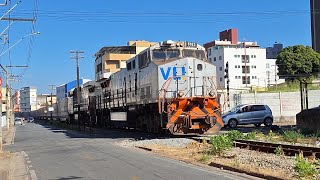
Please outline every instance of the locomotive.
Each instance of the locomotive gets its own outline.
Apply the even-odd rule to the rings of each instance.
[[[82,90],[81,105],[87,108],[81,108],[80,120],[87,121],[94,125],[98,120],[104,127],[132,128],[154,133],[158,133],[167,130],[172,134],[181,133],[202,133],[207,132],[214,133],[218,131],[224,126],[221,117],[222,106],[219,101],[220,94],[218,91],[218,86],[216,76],[216,67],[207,60],[205,48],[196,43],[192,42],[173,41],[170,40],[157,43],[141,52],[134,57],[126,61],[126,67],[114,73],[103,83],[93,82],[83,86]],[[75,96],[72,101],[75,103]]]

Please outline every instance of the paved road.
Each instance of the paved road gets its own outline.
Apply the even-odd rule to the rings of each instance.
[[[237,179],[247,179],[247,177],[243,177],[224,171],[209,169],[202,169],[195,166],[177,161],[164,158],[139,150],[124,148],[115,144],[116,142],[127,138],[128,134],[121,134],[111,131],[102,137],[91,137],[72,132],[37,124],[30,123],[26,125],[17,127],[14,144],[6,147],[10,150],[17,151],[25,151],[29,156],[34,169],[39,180],[61,180],[84,179],[129,180],[205,180],[222,179],[220,180]]]

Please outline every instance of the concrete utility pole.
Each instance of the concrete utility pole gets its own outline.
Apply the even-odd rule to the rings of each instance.
[[[2,152],[3,148],[3,140],[2,125],[2,78],[0,78],[0,95],[1,93],[0,102],[0,152]]]
[[[49,85],[51,88],[50,87],[51,91],[51,108],[53,108],[53,97],[52,99],[53,93],[52,94],[53,89],[57,86],[55,85]],[[53,120],[52,113],[52,111],[50,111],[50,119]]]
[[[8,73],[7,69],[10,68],[28,68],[28,66],[24,66],[18,65],[20,66],[15,66],[9,65],[11,66],[6,66],[6,88],[7,86],[6,93],[6,108],[7,124],[8,122],[7,127],[12,127],[14,126],[13,107],[14,107],[12,101],[13,103],[12,96],[12,83],[15,79],[14,78],[18,76],[13,76],[13,75]]]
[[[81,94],[80,96],[80,90],[79,73],[79,62],[78,64],[79,59],[84,58],[80,56],[80,55],[85,52],[81,51],[76,50],[78,51],[71,50],[70,53],[74,54],[75,52],[75,56],[71,57],[71,59],[76,59],[76,63],[77,75],[77,108],[78,114],[77,112],[78,122],[78,126],[79,130],[81,130],[80,117],[80,102],[81,104],[80,98]]]

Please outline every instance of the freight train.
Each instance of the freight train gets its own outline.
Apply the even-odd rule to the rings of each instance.
[[[132,128],[154,133],[158,133],[167,130],[172,134],[179,133],[193,133],[216,132],[224,126],[221,117],[221,112],[223,104],[219,102],[219,98],[222,94],[218,92],[218,86],[216,76],[216,67],[207,60],[205,48],[196,43],[191,42],[173,41],[168,41],[160,42],[144,50],[134,57],[126,61],[126,67],[114,73],[106,80],[102,82],[98,82],[92,81],[85,83],[81,89],[81,95],[80,114],[77,110],[77,94],[75,89],[69,93],[69,96],[65,102],[58,102],[56,119],[66,120],[70,123],[79,123],[99,127],[105,127]],[[37,117],[43,116],[38,113]],[[59,111],[60,107],[65,109]],[[70,109],[66,112],[66,108]]]

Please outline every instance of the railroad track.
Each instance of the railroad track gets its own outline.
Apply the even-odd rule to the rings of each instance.
[[[268,153],[275,153],[275,151],[280,145],[285,155],[290,156],[294,156],[297,154],[302,153],[305,157],[314,155],[316,158],[320,158],[320,148],[314,147],[300,146],[296,145],[292,145],[277,143],[273,143],[257,141],[247,140],[236,140],[235,139],[234,144],[235,147],[244,148],[257,151]],[[209,142],[210,140],[209,138],[205,137],[191,137],[191,139],[201,142],[205,140],[205,141]]]

